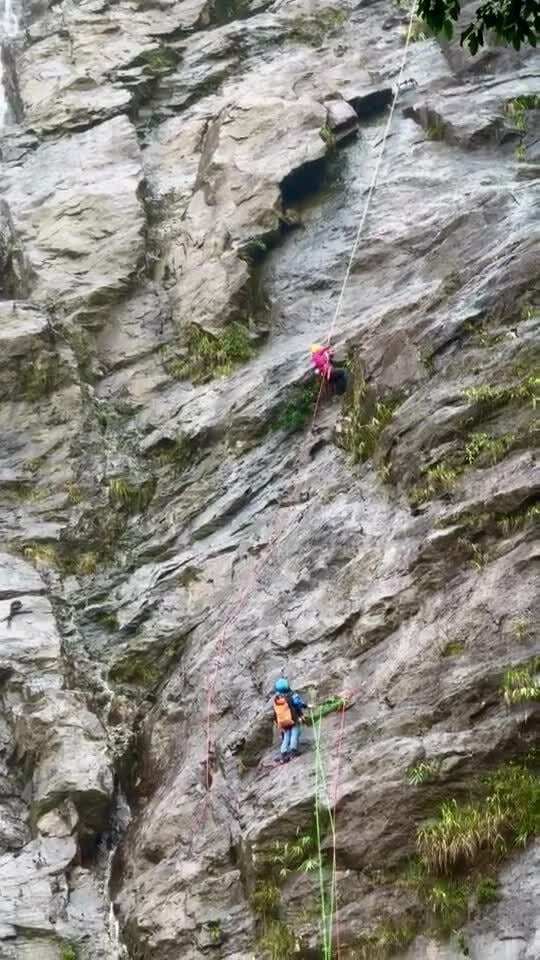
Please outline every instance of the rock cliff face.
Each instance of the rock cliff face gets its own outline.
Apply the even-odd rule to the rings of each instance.
[[[540,955],[538,850],[534,845],[534,744],[538,729],[538,636],[534,613],[538,481],[534,453],[538,321],[539,62],[532,52],[488,48],[473,61],[456,44],[427,39],[416,22],[375,192],[339,310],[340,289],[367,197],[403,56],[408,14],[390,0],[322,4],[306,0],[206,0],[119,2],[34,0],[19,11],[19,36],[4,47],[4,80],[12,118],[1,134],[0,473],[0,960],[170,960],[400,956],[409,960],[532,960]],[[274,769],[270,693],[282,672],[315,704],[330,703],[320,727],[306,727],[302,756]],[[314,424],[315,392],[305,376],[310,343],[324,339],[335,315],[334,346],[351,370],[345,401],[323,397]],[[332,913],[334,950],[320,921],[321,896]]]

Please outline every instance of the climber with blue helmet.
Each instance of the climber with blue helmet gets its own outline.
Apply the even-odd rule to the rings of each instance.
[[[303,711],[310,708],[297,693],[291,690],[288,680],[280,677],[275,684],[275,694],[273,698],[273,707],[276,724],[281,735],[281,745],[280,754],[276,759],[277,763],[286,763],[291,759],[299,755],[299,744],[302,728]]]

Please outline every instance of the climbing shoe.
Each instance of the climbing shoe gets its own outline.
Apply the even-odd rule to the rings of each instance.
[[[281,755],[277,757],[276,757],[274,762],[278,765],[282,765],[288,763],[290,759],[291,758],[287,755]]]
[[[301,755],[299,750],[295,749],[294,749],[292,750],[291,750],[289,755],[289,759],[292,759],[300,756]]]

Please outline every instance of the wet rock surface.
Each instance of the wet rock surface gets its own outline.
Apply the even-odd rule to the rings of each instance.
[[[503,675],[538,654],[535,434],[539,317],[537,199],[538,64],[531,51],[489,50],[473,62],[456,44],[427,39],[412,44],[375,191],[343,297],[341,287],[378,157],[402,58],[406,14],[393,4],[223,3],[64,3],[24,9],[24,28],[6,60],[17,122],[2,131],[0,366],[0,960],[82,960],[320,955],[318,873],[295,870],[280,879],[272,945],[257,898],[261,847],[308,835],[316,796],[337,809],[335,855],[340,949],[349,958],[395,954],[406,960],[533,960],[537,955],[538,848],[512,848],[505,862],[480,866],[498,881],[498,899],[482,906],[468,890],[466,908],[444,933],[407,875],[417,850],[417,829],[448,800],[478,796],[478,778],[529,755],[538,733],[538,701],[504,702]],[[275,678],[285,672],[313,703],[346,694],[350,709],[324,718],[320,745],[327,784],[317,783],[315,731],[305,727],[302,755],[285,768],[274,768],[270,696]],[[308,350],[331,330],[337,354],[350,364],[349,392],[343,403],[325,396],[311,425],[315,396],[306,377]],[[437,775],[416,784],[410,773],[424,764]],[[334,843],[327,830],[322,843],[328,859]]]

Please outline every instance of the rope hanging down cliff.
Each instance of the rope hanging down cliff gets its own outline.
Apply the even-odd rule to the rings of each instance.
[[[212,786],[211,760],[212,748],[212,710],[217,679],[227,631],[235,621],[248,595],[256,581],[260,566],[268,562],[281,540],[283,529],[290,524],[285,517],[269,542],[269,550],[248,579],[231,613],[224,623],[216,640],[216,652],[213,661],[214,666],[208,688],[205,722],[206,734],[206,787],[208,796]],[[338,298],[327,337],[327,343],[330,344],[341,309],[345,292],[378,179],[384,153],[403,79],[410,43],[416,3],[413,2],[410,9],[408,28],[399,72],[374,171]],[[311,430],[316,419],[324,383],[323,379],[315,402]],[[307,510],[307,506],[296,520],[300,522]],[[309,433],[303,445],[305,450],[309,441]]]

